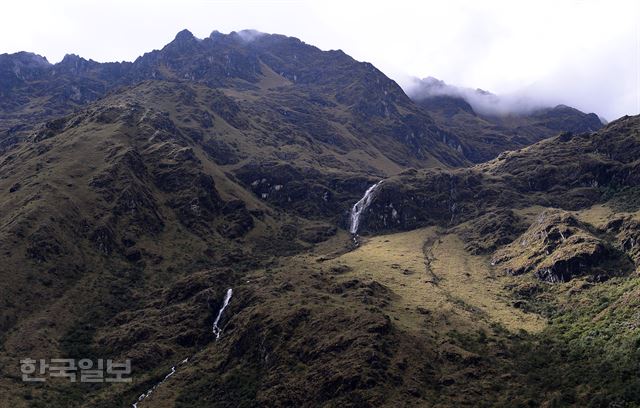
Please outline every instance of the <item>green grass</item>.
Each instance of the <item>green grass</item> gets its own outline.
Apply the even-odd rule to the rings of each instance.
[[[603,197],[609,201],[609,205],[615,210],[619,212],[634,212],[640,210],[640,187],[616,186],[605,188],[603,195]]]
[[[564,297],[558,304],[547,328],[537,336],[529,336],[513,343],[515,358],[513,362],[515,370],[523,375],[526,392],[521,398],[538,402],[547,401],[553,406],[566,406],[570,405],[600,407],[620,406],[631,407],[640,405],[640,331],[638,327],[637,300],[626,301],[630,294],[638,294],[640,279],[635,277],[614,279],[607,283],[595,286],[576,295]]]

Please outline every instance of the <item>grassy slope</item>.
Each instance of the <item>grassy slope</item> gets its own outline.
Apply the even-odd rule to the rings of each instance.
[[[362,131],[345,125],[353,113],[341,106],[318,111],[304,103],[305,93],[291,89],[288,81],[267,72],[258,89],[217,91],[198,83],[146,82],[109,96],[86,109],[36,129],[27,139],[3,154],[0,189],[3,193],[0,238],[3,256],[0,358],[3,368],[0,388],[8,391],[2,405],[72,406],[88,400],[125,404],[161,376],[176,355],[194,354],[210,341],[207,330],[217,300],[228,285],[240,283],[248,268],[312,247],[311,243],[336,233],[328,223],[343,223],[344,213],[370,182],[372,174],[383,176],[404,168],[386,153],[406,151],[400,142],[382,134],[388,121],[381,118],[378,129],[363,140]],[[55,356],[132,358],[137,368],[135,388],[70,386],[61,381],[32,386],[20,382],[16,360],[24,355],[36,358]],[[242,174],[252,177],[244,181],[234,175],[247,165],[266,162],[312,171],[302,188],[315,184],[320,190],[317,198],[297,195],[289,183],[271,180],[280,176],[279,168],[270,173],[260,167]],[[282,117],[283,110],[295,115],[302,108],[311,110],[340,142],[313,140],[318,133],[303,120],[289,121]],[[222,232],[227,224],[234,227],[246,208],[253,223],[251,230],[231,236]],[[263,199],[249,184],[255,178],[268,180],[269,198],[280,194],[283,205]],[[239,199],[243,205],[227,214],[226,205]],[[373,313],[369,325],[378,326],[381,315]],[[430,156],[419,160],[423,165],[436,160]],[[185,301],[172,294],[186,290]],[[329,209],[313,213],[320,203]],[[302,204],[293,211],[281,206]],[[196,183],[211,179],[213,187]],[[171,316],[173,326],[167,326],[167,316]],[[207,271],[203,276],[193,274],[198,270]],[[330,193],[328,200],[322,199],[324,191]],[[273,187],[282,182],[282,190]],[[355,320],[351,312],[344,315]]]
[[[165,375],[181,359],[192,357],[146,404],[186,407],[212,406],[307,405],[373,406],[422,405],[431,406],[575,403],[582,406],[593,397],[634,402],[636,381],[630,373],[636,362],[635,274],[595,285],[582,278],[557,287],[539,283],[530,276],[508,277],[494,273],[487,255],[471,254],[461,234],[453,230],[430,228],[372,238],[355,251],[344,231],[315,247],[302,233],[345,221],[344,213],[375,175],[395,174],[401,162],[385,153],[405,150],[396,139],[379,145],[384,131],[362,139],[363,131],[346,125],[349,113],[341,108],[322,109],[324,121],[311,131],[298,125],[313,118],[289,84],[267,73],[260,90],[218,92],[198,84],[148,82],[104,100],[87,111],[67,118],[74,125],[19,146],[3,157],[0,189],[12,199],[2,200],[1,242],[7,268],[0,289],[3,307],[0,357],[3,369],[0,386],[9,396],[1,403],[10,406],[126,406]],[[31,356],[104,356],[134,359],[134,383],[129,386],[77,387],[60,381],[32,387],[18,381],[15,358],[27,352]],[[472,172],[505,168],[515,179],[524,172],[548,176],[538,157],[520,167],[518,160],[541,147],[553,152],[553,141],[505,156]],[[236,291],[225,319],[223,340],[214,342],[209,329],[228,286]],[[299,179],[276,189],[291,160],[304,173],[303,193],[317,188],[316,196],[300,195]],[[244,203],[254,228],[231,236],[226,233],[246,211],[228,204],[237,198]],[[609,154],[589,152],[594,173],[612,160]],[[571,157],[586,137],[566,141],[560,157]],[[578,217],[614,217],[612,210],[593,209]],[[457,200],[451,179],[445,179],[440,193]],[[266,200],[251,184],[264,179],[269,188]],[[128,243],[132,236],[143,262],[138,262]],[[250,168],[254,161],[276,162],[278,166]],[[146,231],[157,217],[165,226],[158,231]],[[604,368],[614,373],[613,380],[600,382]],[[601,174],[586,174],[582,184],[603,178]],[[110,177],[106,191],[94,182]],[[114,234],[93,235],[106,225]],[[97,251],[106,244],[115,246],[109,254]],[[214,123],[200,126],[207,113]],[[429,155],[419,162],[427,165],[435,159]],[[335,136],[327,141],[312,139],[325,136]],[[465,199],[461,182],[459,203]],[[538,198],[548,192],[536,190]]]
[[[495,273],[487,256],[469,254],[459,236],[434,227],[366,238],[358,248],[344,253],[350,244],[343,234],[317,247],[314,251],[280,260],[274,267],[247,274],[247,288],[257,283],[261,307],[250,319],[261,317],[274,324],[300,324],[300,310],[304,310],[304,329],[291,337],[277,335],[282,346],[269,349],[270,335],[264,337],[267,359],[256,367],[223,356],[239,346],[237,332],[248,311],[230,318],[228,337],[203,351],[213,355],[180,372],[147,402],[157,407],[202,406],[187,401],[203,401],[194,395],[204,391],[191,383],[202,381],[215,384],[208,405],[223,406],[229,401],[221,396],[228,387],[250,398],[245,401],[248,407],[256,403],[287,404],[270,381],[288,385],[288,395],[303,406],[310,406],[329,397],[317,389],[335,374],[344,388],[352,366],[367,372],[368,363],[359,360],[358,351],[375,354],[382,346],[386,357],[381,369],[397,382],[373,381],[375,388],[334,389],[328,404],[395,406],[399,404],[423,406],[587,406],[608,406],[616,401],[624,407],[636,400],[637,379],[632,373],[637,361],[637,275],[622,277],[595,285],[582,278],[560,285],[542,283],[529,276],[514,277]],[[377,320],[376,316],[386,316],[391,327],[372,343],[362,340],[359,324]],[[317,378],[313,366],[303,355],[313,353],[327,353],[322,376]],[[601,205],[575,214],[586,219],[604,211]],[[213,373],[205,366],[223,361],[226,368]],[[524,212],[533,215],[544,209],[539,207]],[[224,378],[238,383],[218,383]],[[240,375],[235,381],[228,375]],[[353,321],[352,312],[360,316]]]
[[[53,382],[31,388],[9,376],[0,381],[0,387],[8,391],[10,406],[126,406],[165,376],[172,366],[190,356],[189,362],[140,406],[172,407],[290,405],[395,406],[399,404],[423,406],[547,406],[629,404],[636,402],[637,378],[633,373],[637,363],[637,273],[594,284],[586,277],[555,285],[540,282],[530,275],[502,276],[490,264],[490,254],[471,254],[468,239],[489,239],[464,235],[461,228],[432,227],[367,238],[355,251],[345,231],[302,252],[265,259],[258,266],[181,270],[180,257],[206,245],[184,229],[168,207],[161,210],[171,226],[156,238],[141,235],[138,245],[146,251],[165,255],[158,265],[142,275],[133,268],[120,276],[112,264],[103,266],[109,277],[88,273],[64,289],[64,296],[25,318],[3,338],[3,365],[11,367],[11,357],[26,349],[44,353],[88,353],[134,359],[134,382],[130,385],[95,388]],[[284,221],[306,227],[311,221],[288,219],[245,190],[195,145],[194,150],[224,199],[244,198],[249,208],[269,210],[271,214],[238,242],[244,246],[259,244],[262,233],[268,236]],[[573,211],[577,218],[600,230],[619,215],[638,219],[638,212],[619,213],[610,203]],[[210,325],[227,287],[233,287],[235,293],[225,318],[222,341],[212,341]],[[514,224],[534,222],[545,207],[538,205],[516,209]],[[91,143],[81,133],[69,135],[65,142],[93,151],[102,134],[94,131]],[[127,126],[105,132],[110,144],[119,141],[112,137],[128,130]],[[103,297],[90,302],[79,294],[89,289]],[[98,174],[110,167],[97,159],[92,162]],[[64,162],[65,172],[70,172],[82,162]],[[93,174],[84,175],[76,184],[85,186]],[[25,167],[31,165],[30,152],[23,150]],[[50,174],[46,182],[65,184]],[[43,159],[57,156],[55,147]],[[80,196],[90,202],[92,190]],[[79,201],[78,209],[93,209]],[[29,279],[27,275],[15,274],[16,279]],[[27,183],[19,192],[29,192]],[[220,239],[217,245],[232,245]],[[155,150],[161,146],[139,146]],[[171,112],[177,118],[185,112]],[[10,211],[24,211],[18,205]],[[119,142],[134,140],[130,135]]]

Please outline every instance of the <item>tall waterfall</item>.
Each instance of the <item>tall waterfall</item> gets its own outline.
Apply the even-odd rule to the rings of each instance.
[[[233,289],[229,288],[226,293],[226,295],[224,299],[223,304],[219,311],[217,316],[213,324],[213,332],[216,337],[216,340],[219,339],[222,332],[222,330],[218,325],[219,322],[223,313],[223,312],[228,305],[233,293]]]
[[[373,199],[373,194],[383,181],[381,180],[368,188],[365,193],[363,197],[352,207],[350,215],[350,231],[353,235],[357,234],[358,229],[360,225],[362,215],[364,211],[368,208],[371,203]]]

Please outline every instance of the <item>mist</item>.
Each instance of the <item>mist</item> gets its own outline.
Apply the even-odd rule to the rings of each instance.
[[[623,115],[640,114],[640,3],[636,0],[545,0],[514,2],[505,0],[428,2],[371,0],[365,4],[333,0],[268,1],[240,0],[186,0],[179,2],[140,0],[134,1],[62,0],[55,2],[40,0],[25,0],[18,2],[8,2],[3,9],[4,20],[0,28],[1,52],[31,51],[44,56],[51,62],[60,61],[65,54],[72,53],[101,62],[133,60],[144,53],[168,43],[182,29],[189,29],[196,37],[205,38],[214,30],[225,32],[236,31],[249,42],[257,33],[246,29],[293,36],[324,50],[340,49],[357,60],[371,62],[411,93],[412,77],[425,78],[431,76],[463,89],[486,89],[499,98],[478,97],[472,92],[463,91],[477,108],[505,112],[526,110],[539,105],[552,106],[563,104],[612,120]]]
[[[528,114],[546,107],[552,107],[552,102],[534,99],[525,93],[516,93],[501,95],[496,95],[488,91],[480,89],[473,89],[446,84],[445,82],[432,77],[428,77],[423,79],[413,78],[409,81],[405,81],[404,88],[408,96],[415,100],[422,100],[440,96],[450,96],[464,99],[473,109],[478,114],[490,116],[498,116]]]

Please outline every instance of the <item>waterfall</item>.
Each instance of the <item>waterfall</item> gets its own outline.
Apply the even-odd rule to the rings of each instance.
[[[350,229],[351,234],[356,235],[358,230],[363,212],[368,208],[371,203],[373,199],[373,194],[380,185],[381,185],[382,181],[379,181],[367,189],[363,197],[352,207],[350,215]]]
[[[138,404],[151,395],[156,389],[170,378],[176,371],[176,367],[184,365],[188,362],[188,357],[180,362],[177,366],[173,366],[168,374],[161,381],[156,384],[146,392],[140,395],[135,403],[132,404],[132,408],[138,408]]]
[[[219,339],[222,332],[222,330],[218,325],[219,322],[223,313],[223,312],[228,305],[233,293],[233,289],[229,288],[224,299],[223,304],[219,311],[217,316],[213,324],[213,328],[212,331],[216,337],[216,341],[217,340]]]
[[[172,367],[170,372],[159,382],[146,392],[140,395],[135,403],[132,404],[132,408],[138,408],[138,404],[150,396],[154,391],[171,377],[176,371],[176,367],[184,365],[189,362],[189,358],[185,358],[185,359],[175,366]],[[222,305],[213,324],[213,332],[217,340],[219,339],[222,332],[222,330],[218,325],[224,311],[228,305],[233,293],[233,291],[230,287],[227,291]]]

